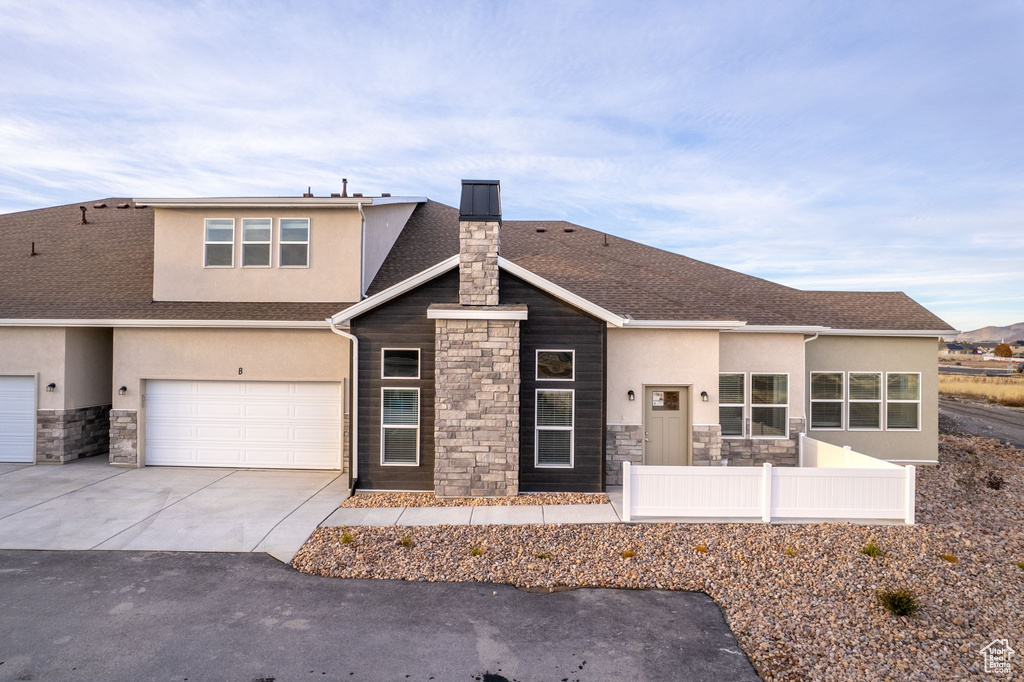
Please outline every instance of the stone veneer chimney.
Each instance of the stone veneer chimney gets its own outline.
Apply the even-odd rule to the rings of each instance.
[[[428,317],[435,320],[435,494],[441,497],[518,495],[519,455],[519,321],[527,316],[526,306],[499,305],[498,255],[501,220],[499,182],[463,180],[460,208],[459,305],[434,304],[428,308]]]

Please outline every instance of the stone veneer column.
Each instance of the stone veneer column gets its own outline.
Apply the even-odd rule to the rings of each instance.
[[[495,221],[464,221],[459,222],[460,238],[460,280],[459,299],[462,306],[497,306],[499,302],[499,271],[498,264],[500,223]]]
[[[692,466],[715,466],[724,465],[722,454],[722,445],[721,426],[717,424],[709,424],[705,425],[693,425],[692,430]]]
[[[438,319],[448,311],[465,307],[434,305],[429,308],[436,321],[435,356],[434,492],[441,497],[484,496],[508,496],[518,494],[519,455],[519,430],[520,348],[518,319]],[[500,306],[493,308],[473,308],[480,311],[495,310],[525,310],[525,306]]]
[[[110,463],[115,465],[130,466],[139,466],[138,447],[138,414],[136,410],[126,409],[111,409],[110,414]]]
[[[78,408],[37,411],[36,464],[61,464],[83,457],[93,456],[107,452],[109,443],[108,434],[110,404]]]
[[[635,465],[643,465],[643,426],[638,424],[609,424],[606,428],[606,485],[617,486],[622,484],[622,463],[627,461]]]

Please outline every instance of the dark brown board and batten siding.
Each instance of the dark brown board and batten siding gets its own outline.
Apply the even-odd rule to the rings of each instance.
[[[520,412],[520,490],[527,492],[551,491],[594,492],[603,490],[604,473],[605,423],[605,369],[606,323],[503,271],[500,275],[500,303],[505,304],[527,304],[529,318],[521,322],[520,338],[521,370]],[[570,468],[539,468],[535,466],[535,392],[536,388],[575,389],[574,467]],[[536,353],[538,349],[570,349],[575,351],[575,381],[536,381]]]
[[[358,489],[433,490],[435,386],[434,368],[435,322],[427,318],[427,307],[434,303],[458,303],[458,273],[456,269],[377,307],[354,319],[351,324],[351,332],[359,338]],[[381,466],[381,387],[413,387],[420,387],[420,466]],[[381,348],[420,348],[420,379],[382,380],[381,375]]]

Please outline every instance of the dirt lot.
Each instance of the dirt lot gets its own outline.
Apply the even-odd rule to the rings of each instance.
[[[940,430],[945,433],[962,434],[974,434],[996,439],[1024,450],[1024,408],[1006,407],[973,400],[943,397],[940,400]]]
[[[483,581],[530,587],[580,586],[701,591],[713,596],[743,647],[765,680],[956,680],[983,675],[980,649],[997,637],[1024,642],[1024,554],[1024,452],[977,436],[943,435],[940,447],[940,466],[919,468],[917,491],[917,526],[704,524],[611,525],[603,526],[375,527],[319,529],[294,559],[295,568],[316,575],[349,578],[387,578],[422,581]],[[876,590],[897,587],[910,588],[921,606],[915,616],[893,617],[877,604]],[[859,550],[873,540],[884,554],[872,558]],[[998,491],[984,484],[989,473],[1004,479]]]

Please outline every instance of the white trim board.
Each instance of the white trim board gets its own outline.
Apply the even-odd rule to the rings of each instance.
[[[485,307],[479,310],[469,309],[427,309],[427,319],[475,320],[528,320],[528,310],[511,310],[489,309]]]

